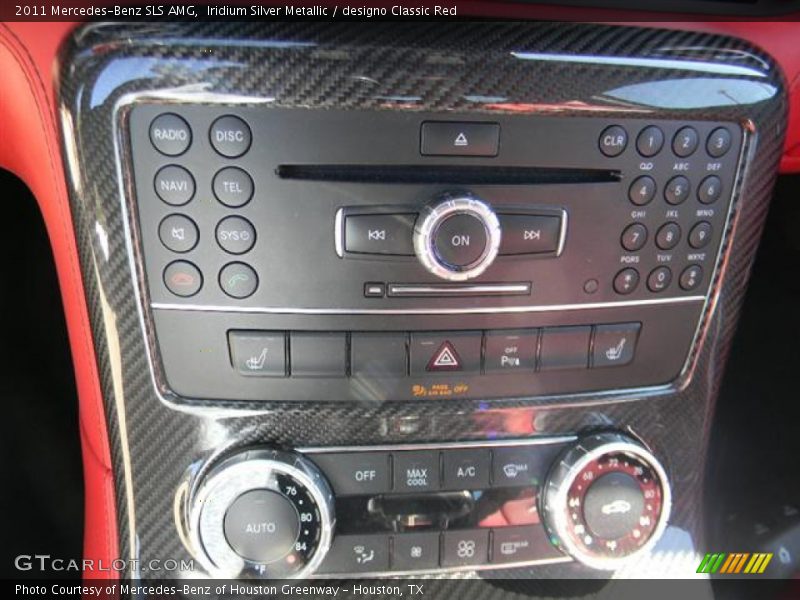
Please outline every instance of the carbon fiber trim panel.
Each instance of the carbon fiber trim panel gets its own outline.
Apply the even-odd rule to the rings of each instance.
[[[648,569],[673,574],[681,565],[676,549],[690,553],[702,543],[701,493],[706,445],[720,378],[766,212],[782,146],[786,112],[783,78],[770,58],[741,41],[704,34],[569,24],[209,24],[89,25],[78,30],[62,53],[59,91],[73,216],[104,391],[117,488],[121,554],[145,559],[189,557],[181,536],[181,502],[214,460],[233,448],[262,442],[286,447],[381,444],[570,434],[593,429],[624,429],[645,442],[664,465],[673,485],[672,528],[687,533],[683,543],[653,557]],[[155,349],[145,334],[140,298],[147,303],[146,290],[137,283],[136,243],[120,201],[133,192],[122,177],[126,149],[115,136],[115,109],[133,94],[175,101],[257,103],[288,107],[491,113],[499,111],[608,116],[624,112],[663,118],[737,121],[749,127],[752,141],[715,290],[702,322],[702,334],[690,362],[694,366],[675,386],[592,395],[516,398],[488,402],[445,400],[416,403],[270,404],[262,411],[250,404],[210,406],[164,403],[148,362]],[[556,565],[512,573],[514,577],[592,576],[575,565]],[[670,83],[635,103],[607,93],[621,87]],[[721,92],[713,98],[697,97],[692,78],[716,81]],[[502,588],[486,587],[484,597],[504,595]],[[462,591],[454,581],[452,596]]]

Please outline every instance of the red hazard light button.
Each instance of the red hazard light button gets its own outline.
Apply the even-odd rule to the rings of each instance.
[[[412,333],[411,338],[411,375],[420,375],[441,373],[445,374],[470,373],[479,373],[480,366],[481,332],[431,332],[429,333]]]

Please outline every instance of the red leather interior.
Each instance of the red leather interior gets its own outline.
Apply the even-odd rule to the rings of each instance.
[[[0,23],[0,73],[4,74],[0,88],[0,118],[3,142],[0,146],[0,166],[14,173],[24,181],[37,199],[52,246],[63,299],[80,403],[79,410],[86,496],[85,513],[84,557],[107,566],[118,554],[114,485],[100,383],[67,194],[58,130],[53,84],[54,59],[59,45],[75,24],[62,23]],[[117,576],[113,570],[85,572],[88,578],[108,578]]]
[[[4,74],[0,87],[0,125],[3,142],[0,146],[0,166],[13,172],[25,181],[37,199],[52,245],[64,303],[80,401],[80,416],[86,492],[85,558],[109,564],[118,555],[114,485],[102,397],[65,183],[53,83],[55,59],[60,44],[76,24],[67,22],[0,23],[0,73]],[[782,171],[800,171],[800,53],[797,49],[800,24],[789,22],[678,22],[648,24],[730,34],[750,40],[779,60],[792,90],[789,133]],[[467,13],[476,15],[482,5],[484,14],[534,18],[543,16],[536,6],[498,3],[490,6],[471,1]],[[592,11],[598,20],[610,20],[620,14]],[[86,573],[90,577],[115,577],[114,571]]]

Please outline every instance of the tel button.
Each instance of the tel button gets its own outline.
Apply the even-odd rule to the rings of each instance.
[[[243,206],[249,202],[253,195],[254,191],[254,184],[252,179],[247,172],[236,167],[226,167],[219,171],[214,177],[212,186],[216,198],[223,204],[233,208],[237,208]]]
[[[356,452],[352,453],[323,453],[309,456],[322,470],[338,496],[368,494],[377,494],[390,492],[390,479],[389,454],[378,452]]]
[[[183,154],[191,146],[192,136],[191,129],[186,121],[177,115],[170,113],[166,113],[155,118],[152,122],[149,131],[151,142],[156,149],[161,153],[170,156],[177,156]]]
[[[230,115],[226,115],[215,120],[211,126],[209,134],[211,143],[215,150],[223,156],[230,158],[235,158],[241,156],[247,152],[250,147],[252,139],[251,131],[249,127],[243,120],[238,117]]]

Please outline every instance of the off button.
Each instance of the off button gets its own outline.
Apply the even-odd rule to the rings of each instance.
[[[326,453],[308,456],[323,471],[337,496],[386,493],[390,491],[391,482],[389,457],[388,453],[374,452],[351,452],[349,453]]]

